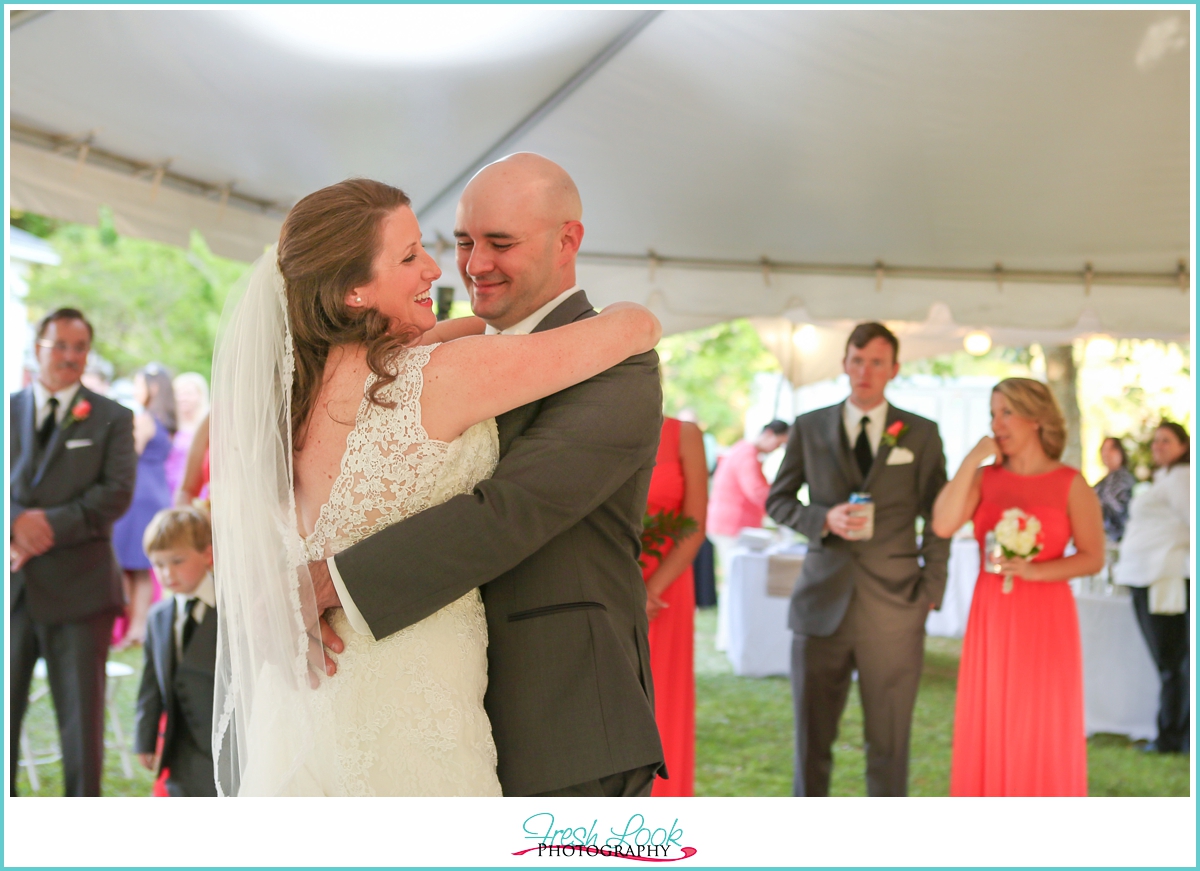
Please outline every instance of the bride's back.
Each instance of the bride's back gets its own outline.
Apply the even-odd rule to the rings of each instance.
[[[357,413],[363,399],[365,385],[370,372],[364,347],[360,345],[343,345],[332,349],[326,362],[323,383],[304,426],[303,441],[293,454],[296,505],[301,534],[307,536],[313,531],[322,506],[328,501],[332,488],[340,470],[349,435],[354,429]]]

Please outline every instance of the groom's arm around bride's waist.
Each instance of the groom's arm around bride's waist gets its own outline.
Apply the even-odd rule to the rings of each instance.
[[[652,352],[635,357],[585,382],[505,415],[500,420],[502,454],[493,476],[477,485],[473,493],[459,496],[379,532],[336,556],[336,567],[348,592],[377,639],[418,621],[518,565],[556,537],[580,522],[621,490],[641,471],[653,464],[661,423],[661,393],[657,355]],[[635,556],[644,506],[628,505],[615,526],[629,525],[630,554]]]

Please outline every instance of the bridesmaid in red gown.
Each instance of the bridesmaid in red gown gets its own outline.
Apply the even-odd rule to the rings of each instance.
[[[668,779],[656,778],[652,796],[693,796],[695,744],[695,698],[693,650],[695,605],[692,563],[703,541],[707,503],[707,468],[701,430],[694,424],[665,417],[648,497],[647,514],[671,510],[695,519],[698,530],[672,547],[668,541],[662,562],[646,555],[643,575],[647,586],[647,614],[649,618],[649,644],[654,688],[656,720],[664,751]]]
[[[1040,552],[1031,559],[1001,560],[1004,573],[1014,576],[1010,592],[1004,592],[1004,574],[980,571],[964,638],[958,681],[950,787],[953,796],[1083,796],[1088,793],[1081,648],[1078,619],[1068,579],[1096,573],[1104,566],[1104,536],[1100,503],[1077,470],[1059,462],[1066,434],[1062,413],[1048,387],[1034,380],[1015,378],[1000,382],[991,394],[993,438],[986,437],[973,449],[934,505],[933,531],[947,538],[971,518],[986,569],[985,539],[1007,509],[1018,508],[1041,521]],[[1066,558],[1063,551],[1072,539],[1077,552]],[[994,454],[997,462],[979,469],[981,463]]]

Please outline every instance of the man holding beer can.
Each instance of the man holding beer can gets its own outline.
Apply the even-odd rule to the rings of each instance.
[[[940,607],[946,583],[949,541],[932,535],[928,524],[935,498],[947,480],[941,439],[935,422],[887,404],[883,390],[899,371],[897,337],[881,323],[863,323],[855,327],[847,342],[843,365],[852,392],[845,402],[800,416],[792,428],[785,456],[767,500],[768,515],[808,538],[808,553],[790,603],[789,626],[793,632],[791,671],[796,727],[795,796],[827,796],[832,769],[832,747],[856,669],[864,717],[867,792],[872,796],[906,796],[911,721],[923,663],[925,621],[930,609]],[[925,519],[924,533],[918,546],[917,518]],[[808,502],[800,502],[798,491],[807,484]]]

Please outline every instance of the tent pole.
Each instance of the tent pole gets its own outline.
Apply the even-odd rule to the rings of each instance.
[[[508,153],[513,143],[538,124],[569,96],[604,66],[660,14],[662,10],[648,10],[639,16],[585,65],[530,112],[471,164],[462,171],[416,212],[418,219],[422,220],[447,197],[466,183],[478,170]]]

